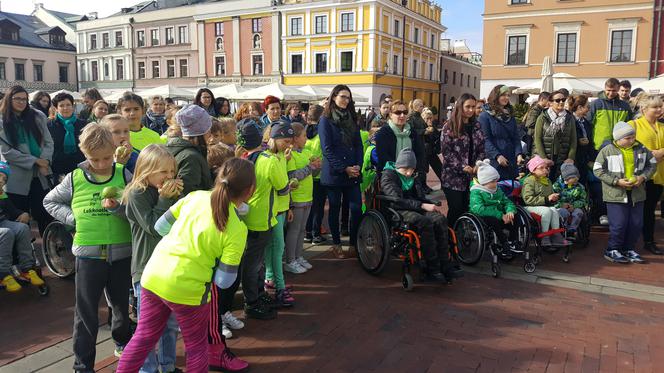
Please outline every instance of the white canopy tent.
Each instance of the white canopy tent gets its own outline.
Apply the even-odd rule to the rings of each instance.
[[[639,88],[643,89],[646,93],[653,94],[664,94],[664,74],[650,80],[646,81],[636,85],[633,89]]]
[[[82,96],[79,92],[73,92],[66,90],[60,90],[49,94],[52,100],[57,94],[62,93],[66,93],[71,94],[75,101],[82,101],[83,97]]]
[[[161,96],[165,98],[168,97],[172,98],[193,99],[195,95],[195,93],[192,89],[182,88],[174,86],[168,84],[137,92],[138,95],[145,99],[155,96]]]
[[[223,97],[229,99],[234,99],[241,93],[247,91],[247,88],[239,86],[233,83],[213,88],[210,89],[215,97]]]
[[[315,97],[312,97],[310,93],[304,91],[296,87],[288,86],[278,83],[273,83],[268,85],[262,86],[239,93],[234,99],[242,101],[262,101],[266,96],[271,95],[276,97],[284,101],[315,101]]]
[[[602,88],[577,78],[572,75],[565,73],[557,73],[552,75],[553,87],[552,91],[558,90],[564,88],[568,90],[573,95],[583,94],[593,96],[602,90]],[[542,81],[537,81],[525,86],[513,90],[513,94],[539,94],[542,90]]]
[[[116,102],[122,97],[125,92],[131,92],[131,90],[117,90],[119,91],[115,91],[108,95],[104,96],[103,96],[105,101],[108,102]]]
[[[328,98],[332,90],[332,87],[324,87],[313,85],[304,85],[306,86],[299,87],[299,89],[310,94],[312,98],[311,100],[314,100],[314,96],[316,101],[321,100]],[[368,98],[356,92],[352,92],[353,97],[354,101],[359,102],[368,102]]]

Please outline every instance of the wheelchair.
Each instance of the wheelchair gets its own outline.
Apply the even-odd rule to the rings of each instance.
[[[60,278],[65,278],[71,276],[75,271],[75,257],[72,252],[73,240],[73,228],[66,225],[58,221],[52,221],[45,229],[43,236],[43,242],[42,247],[45,264],[54,275]]]
[[[425,277],[427,266],[420,245],[420,236],[408,224],[404,222],[401,216],[390,204],[399,201],[396,197],[380,195],[376,182],[371,188],[371,196],[372,206],[364,214],[359,224],[357,240],[358,259],[363,269],[371,275],[378,275],[382,273],[391,257],[395,257],[402,261],[402,288],[407,291],[413,291],[414,281],[410,268],[414,266],[420,268],[420,281]],[[449,229],[449,246],[452,251],[456,251],[456,238],[454,231]],[[440,201],[423,201],[440,206]]]

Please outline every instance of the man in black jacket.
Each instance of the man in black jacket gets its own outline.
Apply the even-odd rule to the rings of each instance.
[[[415,171],[417,164],[416,156],[412,149],[406,148],[399,153],[396,162],[387,162],[383,168],[380,181],[383,195],[399,198],[396,202],[392,202],[392,207],[397,210],[405,222],[410,224],[420,236],[421,248],[427,264],[427,276],[429,280],[449,282],[461,275],[460,270],[452,263],[448,243],[448,229],[447,220],[441,207],[428,202],[424,195],[423,186],[416,176]]]

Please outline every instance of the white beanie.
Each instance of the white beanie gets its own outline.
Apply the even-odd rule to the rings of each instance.
[[[482,185],[486,184],[490,182],[499,180],[500,176],[497,170],[491,166],[489,159],[485,159],[484,161],[477,161],[476,165],[478,168],[477,172],[477,176],[478,182]]]

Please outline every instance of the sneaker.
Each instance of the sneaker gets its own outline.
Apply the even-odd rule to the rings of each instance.
[[[312,269],[313,267],[305,258],[301,256],[296,259],[299,264],[303,267],[308,270]]]
[[[276,302],[277,306],[281,308],[292,307],[295,303],[295,299],[287,289],[280,289],[282,290],[277,290],[276,297]]]
[[[265,306],[269,308],[276,308],[276,304],[274,299],[266,292],[264,292],[260,294],[258,299],[258,303]]]
[[[264,286],[267,292],[267,290],[275,290],[276,288],[274,281],[270,280],[265,280],[264,285]],[[286,284],[285,287],[286,288],[292,291],[293,287],[291,284]]]
[[[572,244],[564,238],[561,233],[557,233],[552,236],[551,237],[552,246],[557,247],[564,247],[569,246]]]
[[[255,304],[250,306],[251,305],[245,305],[244,309],[245,315],[248,318],[256,319],[261,320],[268,320],[276,318],[277,314],[276,310],[263,304],[260,301]]]
[[[8,292],[16,292],[21,290],[22,288],[21,286],[12,275],[6,275],[0,282],[0,287],[4,287]]]
[[[34,269],[31,269],[26,272],[22,272],[20,275],[20,279],[30,283],[34,286],[40,286],[46,284],[43,280],[37,273]]]
[[[226,312],[226,313],[222,315],[222,320],[224,324],[228,325],[231,329],[236,330],[242,329],[245,326],[243,322],[237,318],[229,311]]]
[[[320,244],[325,242],[328,240],[324,237],[319,235],[320,236],[314,236],[312,242],[314,244]]]
[[[507,251],[518,254],[525,252],[520,247],[520,245],[518,241],[508,241],[507,243],[507,247],[503,249],[505,250],[503,251]]]
[[[115,349],[114,350],[114,356],[120,358],[122,355],[123,351],[125,347],[124,345],[116,345]]]
[[[227,346],[222,353],[221,358],[221,367],[224,372],[243,372],[249,369],[249,363],[239,358],[232,353]]]
[[[311,233],[310,232],[306,232],[305,235],[304,242],[308,243],[312,243],[313,241],[313,237]]]
[[[627,264],[631,262],[628,258],[624,256],[617,250],[606,250],[604,256],[604,258],[610,261],[611,262],[623,264]]]
[[[284,271],[295,274],[302,274],[308,271],[306,270],[308,269],[304,268],[296,259],[284,264],[283,269],[284,267]]]
[[[229,327],[224,323],[222,323],[222,333],[226,339],[231,339],[233,336],[233,334]]]
[[[633,250],[629,250],[623,255],[628,258],[631,263],[642,264],[648,263],[635,251]]]
[[[607,215],[601,215],[599,219],[599,224],[605,226],[609,225],[609,220]]]

